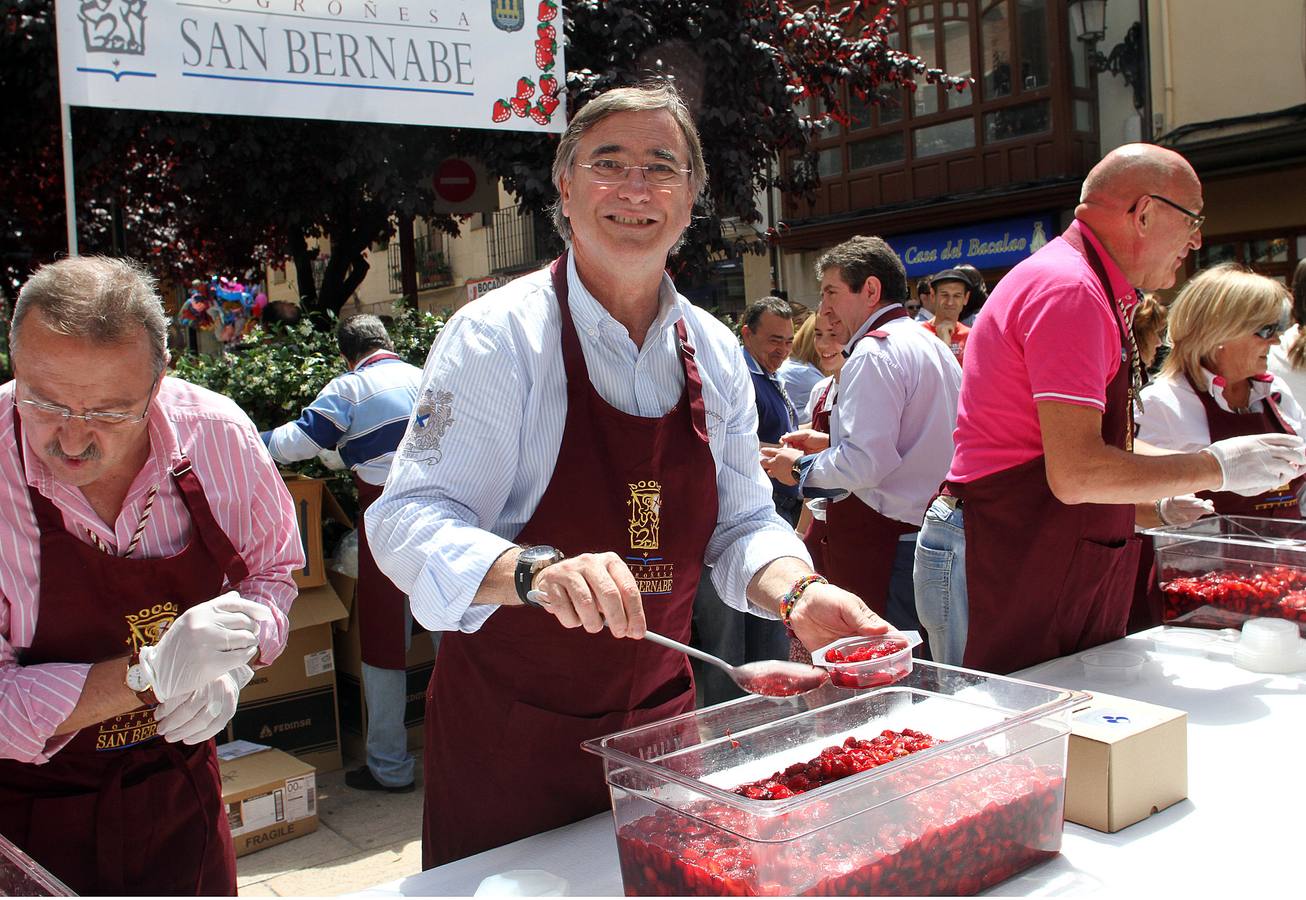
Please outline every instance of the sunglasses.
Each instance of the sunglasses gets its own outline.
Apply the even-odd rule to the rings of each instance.
[[[1278,337],[1287,331],[1290,326],[1288,322],[1284,321],[1277,322],[1265,325],[1253,331],[1254,335],[1263,340],[1271,340]]]

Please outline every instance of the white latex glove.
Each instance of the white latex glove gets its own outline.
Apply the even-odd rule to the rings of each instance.
[[[318,459],[329,469],[335,471],[345,470],[347,468],[340,453],[334,449],[322,449],[317,455]]]
[[[1158,515],[1164,525],[1187,525],[1206,515],[1214,514],[1214,507],[1212,501],[1200,499],[1193,494],[1185,494],[1160,500],[1157,509]]]
[[[140,652],[140,662],[158,700],[162,702],[189,694],[235,668],[247,664],[258,652],[258,621],[271,621],[271,612],[263,605],[243,599],[234,591],[188,609],[173,622],[156,645],[143,648]]]
[[[1285,484],[1306,469],[1306,446],[1300,436],[1279,434],[1263,434],[1230,438],[1216,442],[1202,451],[1214,456],[1221,468],[1223,480],[1220,490],[1233,492],[1245,496],[1254,496]]]
[[[242,664],[189,694],[180,696],[160,704],[154,711],[159,736],[173,743],[179,742],[192,745],[208,740],[224,728],[236,711],[240,690],[253,678],[253,670]]]

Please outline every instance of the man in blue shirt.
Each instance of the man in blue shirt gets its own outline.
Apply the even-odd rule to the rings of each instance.
[[[412,622],[407,598],[377,567],[367,543],[363,512],[380,494],[389,473],[394,453],[405,433],[417,396],[422,371],[398,358],[384,323],[374,315],[359,315],[343,320],[337,328],[338,346],[350,370],[329,382],[297,420],[261,434],[273,458],[282,464],[307,459],[334,450],[352,472],[359,491],[359,566],[356,599],[362,648],[364,689],[368,713],[366,765],[346,773],[346,785],[357,789],[407,793],[414,789],[414,760],[408,752],[404,715],[407,697],[405,663]]]
[[[781,436],[798,428],[799,415],[777,373],[789,356],[794,341],[793,314],[789,302],[772,295],[753,302],[746,308],[741,320],[742,353],[753,384],[758,417],[757,437],[763,445],[778,446]],[[719,600],[710,578],[702,579],[695,600],[695,623],[698,647],[736,665],[763,659],[787,658],[789,638],[782,624],[733,609]],[[711,667],[701,667],[695,673],[702,686],[704,703],[709,705],[743,695],[724,672]],[[772,495],[778,513],[791,525],[796,525],[803,505],[798,488],[771,479]]]

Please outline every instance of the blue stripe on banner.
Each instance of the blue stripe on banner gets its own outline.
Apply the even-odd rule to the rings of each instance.
[[[125,71],[117,72],[107,69],[80,67],[76,67],[76,71],[92,74],[104,74],[111,75],[114,79],[116,83],[125,77],[139,77],[156,78],[158,74],[149,72]]]
[[[342,460],[351,468],[395,451],[406,432],[408,421],[406,418],[394,421],[348,441],[340,451]]]
[[[468,96],[473,96],[475,92],[379,85],[367,85],[296,80],[223,75],[202,73],[182,72],[182,77],[234,81],[321,87],[406,92]]]
[[[332,449],[336,447],[345,432],[337,426],[329,418],[310,408],[305,410],[295,424],[317,445],[325,449]]]

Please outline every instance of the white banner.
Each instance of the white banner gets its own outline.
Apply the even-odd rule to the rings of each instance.
[[[189,0],[55,0],[62,101],[69,105],[335,120],[559,132],[566,126],[562,89],[561,11],[557,0]]]

